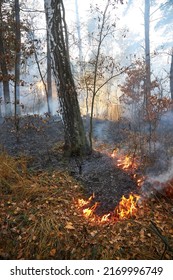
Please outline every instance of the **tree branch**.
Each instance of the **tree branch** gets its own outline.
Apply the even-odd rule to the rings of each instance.
[[[118,73],[112,76],[108,79],[95,91],[95,96],[99,90],[111,80],[114,78],[119,76],[125,72],[129,69],[130,69],[130,67],[134,64],[131,64],[131,65],[125,68],[125,69]]]

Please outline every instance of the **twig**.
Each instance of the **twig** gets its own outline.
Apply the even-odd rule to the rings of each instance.
[[[162,235],[161,231],[159,229],[155,224],[153,221],[149,221],[151,222],[150,227],[153,231],[161,240],[164,244],[165,245],[164,252],[162,254],[161,258],[162,260],[167,249],[168,250],[172,253],[173,253],[173,248],[170,246],[166,237]]]

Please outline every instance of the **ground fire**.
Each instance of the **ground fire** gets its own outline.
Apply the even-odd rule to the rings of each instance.
[[[119,203],[111,213],[106,214],[102,216],[98,216],[95,212],[100,203],[96,202],[92,205],[92,201],[95,197],[94,194],[90,196],[88,200],[80,199],[78,199],[77,204],[78,210],[79,208],[82,212],[83,216],[89,220],[91,222],[105,223],[106,222],[115,222],[119,220],[126,219],[135,216],[138,207],[137,203],[140,197],[139,195],[131,193],[128,198],[123,195]],[[117,151],[114,150],[110,157],[112,157],[117,159],[117,166],[132,176],[136,183],[138,187],[139,186],[143,183],[144,179],[142,176],[140,178],[134,171],[138,168],[139,164],[136,158],[130,156],[124,155],[117,158]]]
[[[130,193],[128,197],[123,195],[119,203],[112,212],[106,214],[102,216],[97,216],[96,211],[99,205],[99,202],[93,202],[95,195],[90,196],[87,200],[82,199],[78,199],[77,204],[78,209],[82,211],[82,215],[86,218],[91,222],[100,223],[112,222],[116,222],[119,220],[128,219],[136,216],[139,206],[139,198],[141,202],[145,197],[145,193],[140,196],[138,194]],[[152,181],[148,183],[149,179],[138,173],[138,170],[140,165],[140,161],[136,156],[126,155],[118,152],[118,150],[114,150],[111,155],[115,160],[117,167],[123,170],[128,173],[135,182],[138,189],[143,190],[147,184],[149,184],[150,193],[153,193],[158,195],[161,194],[168,197],[173,197],[173,179],[167,181],[163,183],[156,180]]]

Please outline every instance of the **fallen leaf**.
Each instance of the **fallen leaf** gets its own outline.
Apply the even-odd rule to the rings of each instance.
[[[71,230],[75,229],[72,223],[70,222],[68,222],[65,227],[67,229]]]
[[[54,257],[56,253],[56,249],[54,248],[55,249],[51,249],[50,254],[49,252],[50,256]]]
[[[90,234],[93,238],[97,233],[96,229],[95,231],[90,232]]]

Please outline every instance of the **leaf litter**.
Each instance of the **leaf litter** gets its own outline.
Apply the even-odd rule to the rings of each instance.
[[[163,197],[158,200],[154,198],[144,202],[139,207],[135,217],[127,219],[102,223],[94,222],[88,218],[84,217],[81,209],[76,206],[76,201],[84,196],[82,185],[67,172],[58,171],[50,172],[45,172],[35,175],[28,174],[18,170],[20,163],[16,161],[16,167],[13,159],[8,158],[8,163],[14,170],[15,177],[10,178],[10,189],[8,192],[1,188],[0,216],[1,231],[0,236],[0,255],[1,259],[116,259],[160,259],[164,250],[164,244],[156,234],[151,230],[150,226],[151,220],[154,222],[169,242],[170,246],[173,246],[172,207],[172,200],[167,200]],[[164,259],[172,259],[173,255],[168,249],[164,255]],[[1,179],[1,187],[3,184]]]

